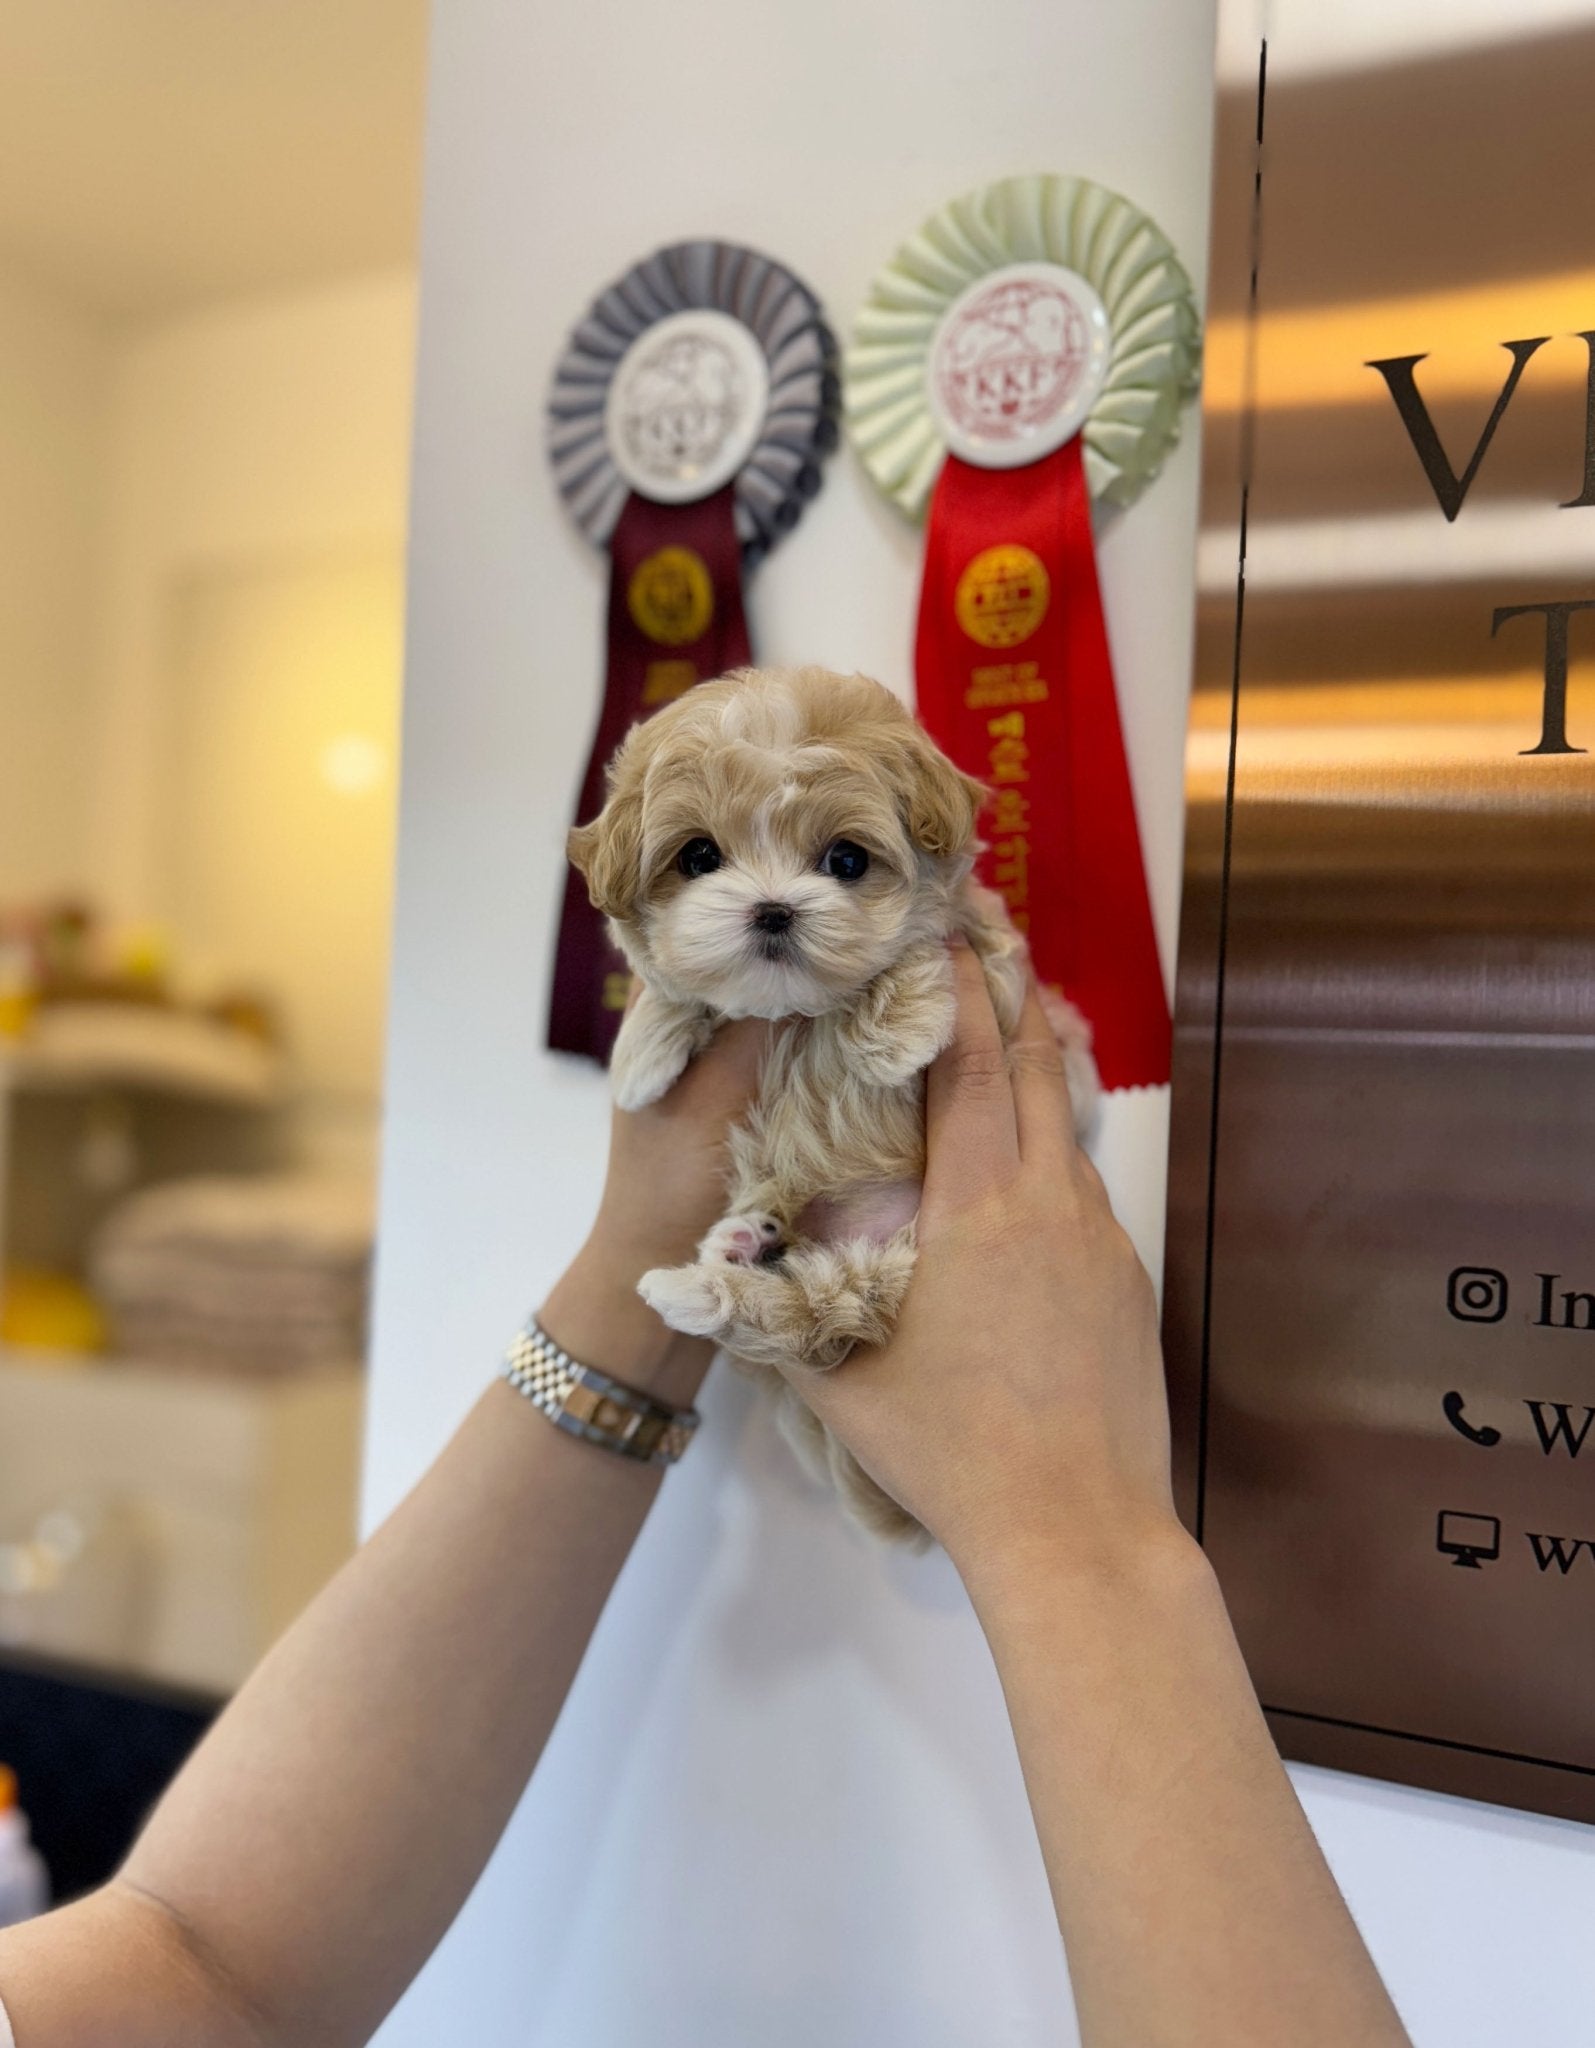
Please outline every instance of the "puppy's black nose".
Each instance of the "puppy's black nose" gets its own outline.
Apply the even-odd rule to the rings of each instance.
[[[756,904],[750,918],[755,927],[762,932],[773,935],[786,931],[793,923],[795,913],[789,905],[773,901],[767,901]]]

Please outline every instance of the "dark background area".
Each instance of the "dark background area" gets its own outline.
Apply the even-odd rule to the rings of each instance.
[[[96,1675],[15,1659],[0,1662],[0,1758],[16,1772],[21,1806],[29,1818],[34,1840],[49,1869],[55,1902],[62,1903],[104,1882],[118,1867],[149,1810],[219,1711],[220,1702],[196,1696],[125,1686]]]

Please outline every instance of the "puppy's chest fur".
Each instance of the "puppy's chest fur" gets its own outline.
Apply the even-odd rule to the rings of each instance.
[[[770,1212],[798,1239],[835,1244],[857,1239],[881,1243],[914,1219],[924,1167],[924,1069],[950,1039],[955,1013],[947,953],[938,945],[904,959],[872,986],[855,1009],[811,1019],[790,1019],[778,1026],[754,1107],[732,1136],[732,1206]]]

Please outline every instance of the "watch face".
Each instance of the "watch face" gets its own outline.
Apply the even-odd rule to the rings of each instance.
[[[1108,374],[1112,334],[1105,306],[1095,289],[1079,274],[1052,263],[1028,262],[1006,266],[980,277],[956,299],[935,333],[926,374],[926,395],[946,447],[967,462],[989,468],[1017,467],[1037,460],[1070,440],[1083,426]]]
[[[768,403],[769,376],[764,353],[755,335],[737,319],[720,311],[693,309],[668,316],[645,329],[623,356],[611,383],[605,407],[605,434],[613,464],[636,493],[661,503],[685,503],[708,496],[734,478],[759,442]]]

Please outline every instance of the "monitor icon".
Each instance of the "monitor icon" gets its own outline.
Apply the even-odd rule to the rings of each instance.
[[[1451,1557],[1457,1567],[1479,1569],[1482,1563],[1499,1558],[1501,1524],[1497,1517],[1455,1511],[1440,1511],[1437,1524],[1437,1551]]]

